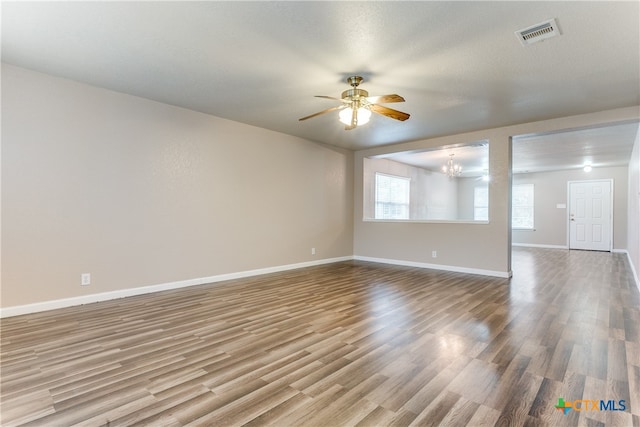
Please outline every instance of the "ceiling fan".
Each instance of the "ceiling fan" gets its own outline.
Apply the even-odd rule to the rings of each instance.
[[[333,111],[340,111],[339,116],[341,122],[345,124],[345,130],[350,130],[365,124],[369,121],[372,112],[379,114],[398,120],[403,121],[407,120],[411,115],[378,104],[382,103],[405,102],[404,98],[396,94],[369,97],[368,91],[357,88],[364,78],[358,76],[352,76],[347,78],[347,82],[352,88],[345,91],[341,94],[341,99],[329,96],[317,96],[315,97],[330,99],[340,101],[342,104],[299,119],[301,121],[326,113]]]

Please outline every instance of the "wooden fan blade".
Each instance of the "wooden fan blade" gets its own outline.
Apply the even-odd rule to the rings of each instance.
[[[299,119],[299,121],[307,120],[307,119],[315,117],[319,115],[338,110],[343,109],[347,107],[347,105],[339,105],[341,106],[332,107],[305,117]]]
[[[392,109],[379,105],[374,104],[369,107],[371,111],[397,120],[403,121],[407,120],[410,116],[409,114],[396,110]]]
[[[366,99],[369,103],[376,104],[382,103],[405,102],[404,98],[396,94],[388,94],[390,95],[375,96],[367,97]]]

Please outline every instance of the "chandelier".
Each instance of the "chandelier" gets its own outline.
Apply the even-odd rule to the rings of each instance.
[[[450,178],[452,178],[460,176],[462,172],[462,166],[459,164],[454,163],[453,159],[454,155],[455,154],[450,154],[449,157],[449,161],[448,159],[447,164],[442,167],[442,171]]]

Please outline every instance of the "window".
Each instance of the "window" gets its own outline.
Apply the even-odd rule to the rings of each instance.
[[[488,186],[483,186],[481,187],[474,187],[474,220],[479,221],[488,221],[488,208],[489,204],[488,195]]]
[[[409,219],[409,207],[410,179],[408,178],[376,173],[375,176],[375,219]]]
[[[512,188],[512,228],[517,229],[534,229],[534,184],[514,184]]]

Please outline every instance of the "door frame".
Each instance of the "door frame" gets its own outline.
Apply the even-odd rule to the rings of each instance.
[[[578,183],[601,182],[608,182],[610,186],[610,215],[609,222],[610,232],[609,247],[608,251],[613,253],[614,225],[614,182],[613,178],[607,178],[603,179],[577,180],[567,181],[567,202],[566,217],[567,231],[566,236],[567,248],[571,251],[571,239],[570,235],[571,231],[570,217],[571,207],[571,183]]]

